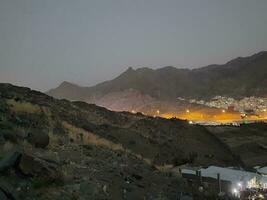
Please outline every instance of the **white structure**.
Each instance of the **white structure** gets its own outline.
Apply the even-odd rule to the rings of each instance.
[[[259,168],[258,167],[257,172],[265,176],[267,176],[267,167],[261,167],[263,168]]]
[[[245,187],[249,188],[256,187],[260,187],[267,188],[267,176],[263,176],[259,174],[251,172],[230,168],[226,168],[214,166],[211,166],[207,168],[202,168],[200,169],[202,177],[208,177],[216,179],[217,178],[217,174],[221,174],[220,175],[221,180],[223,180],[231,182],[233,187]],[[181,172],[185,174],[196,174],[196,171],[192,169],[181,169]],[[261,171],[266,170],[266,175],[267,173],[267,167],[265,168],[260,168],[263,170]]]
[[[213,166],[211,166],[205,169],[201,169],[201,172],[202,176],[214,178],[216,178],[218,173],[219,173],[222,180],[230,181],[235,187],[235,185],[240,186],[241,183],[243,187],[249,187],[247,188],[256,187],[262,186],[261,187],[267,188],[267,177],[265,177],[259,174],[251,172],[240,170],[229,168],[225,168]]]

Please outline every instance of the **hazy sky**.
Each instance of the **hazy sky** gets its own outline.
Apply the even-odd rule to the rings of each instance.
[[[224,63],[233,58],[240,56],[247,56],[267,49],[267,0],[0,0],[0,82],[9,82],[30,87],[44,91],[57,85],[64,80],[84,85],[91,85],[108,79],[112,79],[130,66],[138,67],[143,66],[156,68],[170,65],[178,67],[198,67],[214,63]]]

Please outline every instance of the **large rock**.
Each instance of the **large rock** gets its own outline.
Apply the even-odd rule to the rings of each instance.
[[[3,145],[5,143],[5,139],[3,135],[3,134],[0,133],[0,145]]]
[[[18,165],[18,169],[23,175],[33,177],[41,178],[49,181],[53,181],[61,179],[62,175],[61,171],[60,170],[60,166],[55,161],[42,159],[43,158],[36,157],[29,155],[23,154]]]
[[[82,193],[84,197],[90,199],[91,199],[98,195],[99,194],[99,190],[97,186],[96,184],[95,186],[95,184],[88,181],[85,181],[80,184],[80,189],[81,195]]]
[[[0,191],[0,199],[3,200],[9,200],[5,194],[1,189]]]
[[[18,196],[16,192],[13,187],[6,182],[0,181],[0,200],[19,200]]]
[[[28,140],[31,144],[37,148],[44,148],[48,146],[49,144],[49,138],[48,134],[40,132],[30,132],[28,136]]]
[[[19,142],[18,141],[18,137],[19,139],[17,132],[13,130],[9,130],[3,129],[4,130],[0,130],[0,135],[2,136],[0,136],[2,139],[0,140],[5,141],[9,141],[15,143]]]
[[[0,162],[0,172],[4,172],[14,167],[18,164],[20,156],[21,156],[21,153],[14,151],[16,152],[11,152],[6,155]]]

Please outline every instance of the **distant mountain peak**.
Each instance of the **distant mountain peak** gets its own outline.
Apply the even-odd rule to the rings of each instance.
[[[76,85],[72,83],[67,81],[63,81],[60,85],[61,86],[65,86],[74,85]]]
[[[252,61],[256,59],[260,59],[262,57],[263,59],[266,55],[267,57],[267,51],[262,51],[260,52],[247,57],[238,57],[226,63],[226,65],[237,65],[242,64],[247,62]]]
[[[127,71],[134,71],[133,67],[129,66],[131,67],[128,67]]]
[[[161,69],[172,70],[176,70],[177,68],[173,66],[164,66],[166,67],[162,67]]]
[[[117,78],[119,78],[126,77],[126,78],[131,76],[135,74],[136,70],[134,68],[133,70],[133,66],[132,68],[131,66],[127,68],[127,70],[120,74]]]
[[[131,67],[126,68],[128,69],[121,74],[127,74],[132,73],[136,70],[132,69],[134,68],[130,66]]]
[[[78,99],[87,100],[92,97],[95,99],[100,98],[104,95],[114,92],[121,92],[132,88],[142,93],[156,98],[165,99],[174,99],[178,96],[188,98],[209,98],[218,95],[225,95],[234,97],[255,96],[267,95],[267,90],[265,86],[267,82],[267,51],[263,51],[251,56],[245,57],[239,57],[228,62],[222,65],[211,65],[204,67],[191,70],[186,68],[176,68],[172,66],[168,66],[156,69],[145,67],[134,69],[130,67],[117,77],[112,80],[104,82],[92,87],[81,87],[69,82],[64,82],[56,89],[49,92],[52,96],[74,100]]]
[[[63,81],[59,86],[59,88],[72,88],[81,87],[73,83],[67,81]]]

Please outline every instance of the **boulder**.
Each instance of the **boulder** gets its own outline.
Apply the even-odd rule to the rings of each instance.
[[[1,189],[0,191],[0,199],[3,200],[9,200],[5,194]]]
[[[18,196],[16,192],[13,187],[6,182],[0,181],[0,199],[3,200],[19,200]]]
[[[0,129],[0,134],[2,138],[6,141],[11,141],[9,142],[17,143],[18,141],[18,137],[16,131],[5,129],[1,130]]]
[[[23,154],[21,157],[20,161],[17,168],[23,175],[31,177],[35,177],[47,180],[48,181],[55,181],[60,179],[61,177],[62,179],[62,174],[60,170],[60,166],[54,161],[40,158],[29,155]]]
[[[21,153],[14,151],[16,152],[9,152],[2,160],[1,158],[0,165],[0,173],[4,172],[14,167],[18,164],[19,160],[20,156],[21,158]]]
[[[99,188],[95,184],[90,182],[91,181],[85,181],[81,183],[80,184],[80,192],[86,197],[90,199],[94,197],[95,196],[97,196],[99,192]]]
[[[30,143],[37,148],[44,148],[48,146],[49,144],[49,138],[48,134],[40,132],[32,132],[28,134],[28,142]]]
[[[3,145],[5,143],[5,139],[3,134],[1,132],[0,135],[0,145]]]

